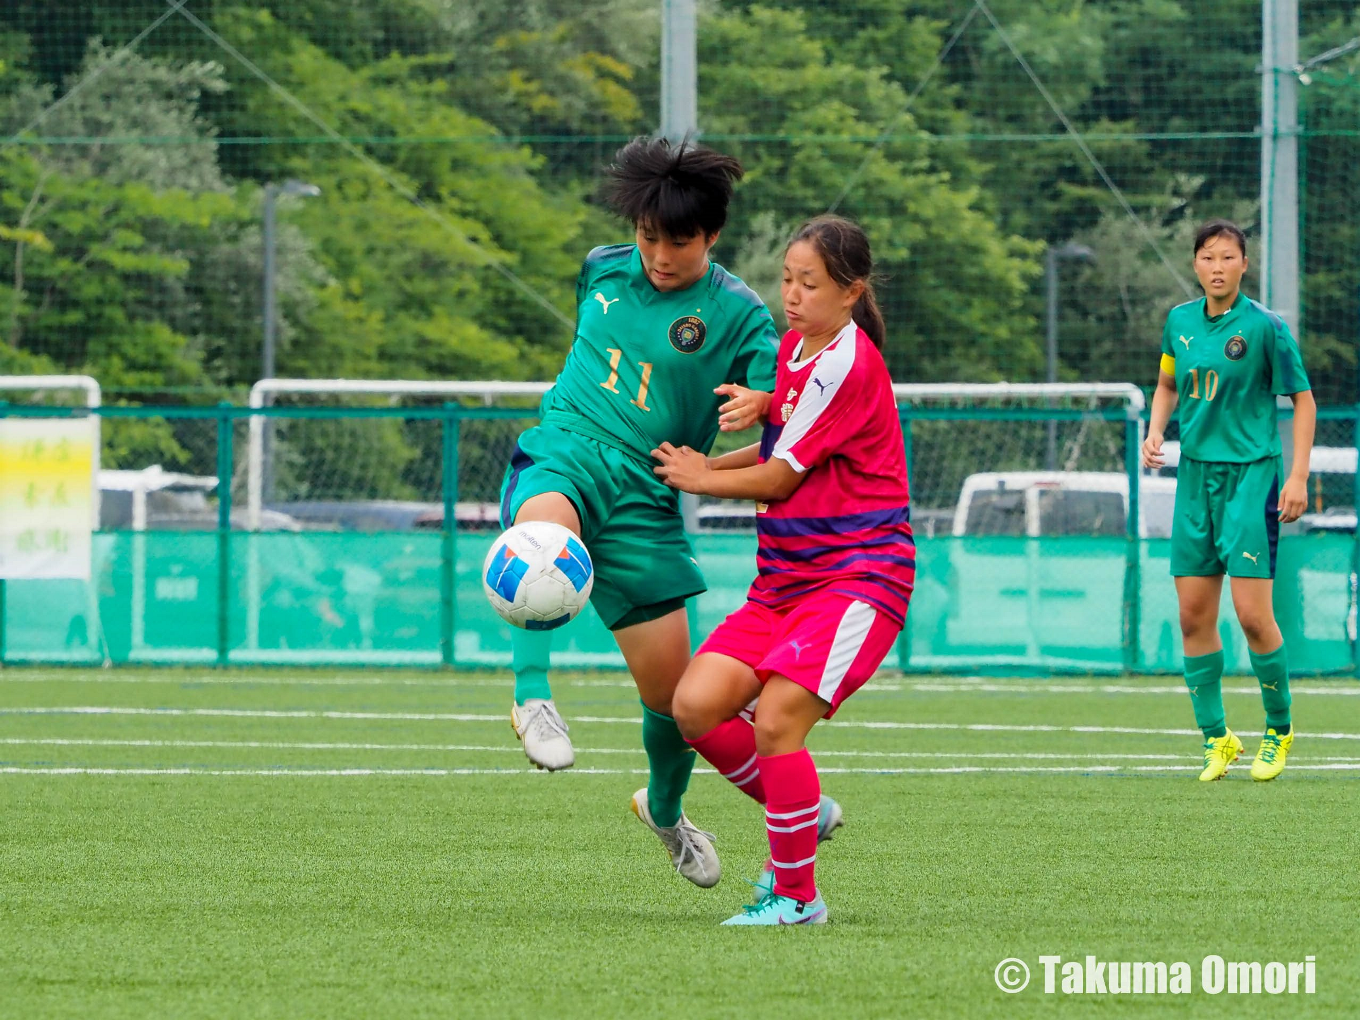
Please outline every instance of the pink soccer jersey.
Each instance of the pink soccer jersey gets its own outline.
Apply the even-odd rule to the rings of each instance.
[[[902,625],[914,583],[915,549],[909,519],[909,496],[903,436],[888,371],[878,348],[852,321],[827,347],[811,358],[800,360],[803,336],[791,330],[781,340],[774,396],[761,443],[760,459],[781,458],[807,477],[787,500],[757,505],[758,575],[749,592],[749,599],[778,610],[810,593],[837,593],[868,603]]]

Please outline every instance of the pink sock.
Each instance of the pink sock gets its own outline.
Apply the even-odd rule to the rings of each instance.
[[[740,790],[761,804],[765,803],[766,797],[758,766],[753,727],[746,719],[738,716],[714,728],[700,738],[689,742],[699,753]]]
[[[816,897],[814,872],[817,842],[817,825],[820,806],[820,784],[815,765],[807,748],[792,753],[758,758],[760,774],[767,793],[766,808],[767,830],[775,873],[775,893],[806,902]]]

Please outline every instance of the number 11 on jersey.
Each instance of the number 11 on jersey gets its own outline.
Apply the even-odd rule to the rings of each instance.
[[[629,402],[645,412],[652,410],[645,404],[653,368],[653,363],[637,362],[642,370],[640,383],[636,398]],[[611,392],[619,394],[620,392],[615,385],[619,377],[618,368],[623,354],[622,350],[610,348],[607,351],[611,354],[610,365],[610,374],[607,380],[599,385]]]

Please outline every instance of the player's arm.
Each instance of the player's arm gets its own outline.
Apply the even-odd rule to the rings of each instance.
[[[1288,395],[1294,406],[1294,450],[1290,474],[1279,494],[1279,521],[1286,523],[1296,520],[1307,509],[1307,483],[1316,422],[1316,406],[1297,342],[1283,320],[1277,320],[1270,369],[1272,394]]]
[[[711,457],[708,460],[710,468],[717,471],[741,469],[756,466],[759,462],[759,454],[760,444],[757,443],[715,458]]]
[[[766,418],[772,401],[778,346],[778,336],[768,309],[761,305],[747,316],[745,327],[729,378],[735,380],[715,389],[715,393],[730,398],[719,409],[721,431],[740,431],[758,424]]]
[[[1293,433],[1294,439],[1291,471],[1280,493],[1279,500],[1279,520],[1285,524],[1296,520],[1307,510],[1307,484],[1309,475],[1311,452],[1314,440],[1317,410],[1315,400],[1310,389],[1290,394],[1294,407]]]
[[[804,475],[781,458],[772,458],[764,462],[741,467],[725,467],[716,471],[707,457],[688,447],[675,447],[669,443],[664,443],[651,454],[660,464],[653,470],[667,485],[690,493],[732,499],[750,499],[766,502],[786,499],[801,485]],[[728,456],[749,456],[753,446]]]
[[[1147,468],[1159,468],[1164,462],[1162,451],[1165,430],[1178,402],[1178,395],[1174,373],[1175,359],[1163,353],[1157,386],[1154,392],[1147,437],[1142,445],[1142,465]]]

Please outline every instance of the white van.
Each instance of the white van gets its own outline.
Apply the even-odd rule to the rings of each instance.
[[[1054,536],[1125,537],[1127,525],[1128,479],[1125,473],[1105,472],[982,472],[966,477],[954,515],[953,535],[1015,536],[1036,538]],[[1140,475],[1140,538],[1169,538],[1174,507],[1175,479]]]
[[[953,652],[1003,661],[1120,667],[1122,654],[1124,593],[1130,564],[1127,545],[1128,475],[1115,472],[980,472],[965,479],[955,511],[946,590],[948,605],[943,636]],[[1140,475],[1139,536],[1145,538],[1170,538],[1176,479]],[[1167,638],[1151,619],[1143,619],[1141,640],[1164,643]],[[1136,569],[1147,570],[1148,549],[1140,545]]]

